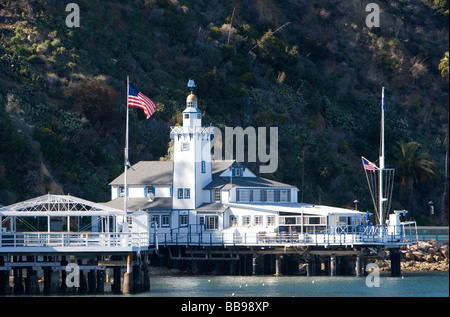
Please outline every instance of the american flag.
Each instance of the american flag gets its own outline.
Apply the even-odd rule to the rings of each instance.
[[[365,170],[374,171],[378,169],[378,167],[373,163],[367,160],[366,158],[362,157],[362,159],[364,167]]]
[[[129,106],[135,107],[143,109],[147,117],[147,119],[155,112],[156,108],[156,104],[149,98],[140,92],[134,87],[130,84],[129,83],[128,105]]]
[[[386,109],[385,107],[384,94],[384,87],[382,87],[382,108],[385,112]]]

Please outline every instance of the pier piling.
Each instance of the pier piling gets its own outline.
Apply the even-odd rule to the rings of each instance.
[[[400,252],[396,249],[391,249],[390,252],[391,272],[391,276],[393,277],[397,277],[401,276],[400,256]]]

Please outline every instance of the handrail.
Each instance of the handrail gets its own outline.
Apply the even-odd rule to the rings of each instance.
[[[104,232],[61,232],[57,233],[53,232],[8,232],[0,234],[0,247],[59,247],[65,247],[69,248],[74,247],[127,247],[148,247],[149,243],[149,237],[147,232],[116,232],[112,233]]]

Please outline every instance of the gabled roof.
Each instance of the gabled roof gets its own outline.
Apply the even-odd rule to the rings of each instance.
[[[42,216],[46,215],[59,216],[83,216],[106,215],[120,215],[124,214],[121,210],[117,209],[69,195],[54,195],[48,194],[0,208],[0,214],[10,216]]]
[[[127,184],[132,186],[135,185],[172,185],[173,173],[173,161],[140,161],[132,166],[127,172]],[[124,184],[124,172],[110,183],[110,185],[116,186]]]
[[[222,189],[226,190],[232,187],[251,187],[266,188],[273,187],[296,188],[295,186],[271,180],[256,176],[254,177],[249,177],[237,176],[233,177],[225,176],[221,176],[225,170],[230,167],[237,168],[248,168],[241,163],[231,160],[233,161],[217,161],[216,165],[217,164],[221,164],[221,168],[214,169],[214,161],[213,164],[212,182],[211,182],[203,188],[207,190],[214,189]]]
[[[203,188],[207,190],[215,188],[222,189],[228,189],[235,186],[240,187],[253,187],[266,188],[273,187],[296,188],[295,186],[259,177],[224,177],[220,176],[224,171],[231,167],[238,168],[246,168],[245,165],[234,160],[221,160],[212,162],[212,181]],[[150,185],[159,186],[171,186],[173,178],[173,161],[140,161],[132,166],[127,173],[127,180],[128,186],[146,186]],[[109,184],[115,186],[123,186],[124,182],[124,173],[121,174]]]
[[[140,161],[132,166],[127,172],[127,183],[129,186],[138,185],[172,185],[173,177],[173,161]],[[223,161],[212,161],[212,173],[219,173],[230,167],[235,161],[233,160],[227,160]],[[124,173],[122,173],[108,185],[119,186],[124,185]]]
[[[142,210],[143,211],[172,211],[172,197],[156,197],[153,201],[149,201],[149,199],[145,197],[141,197],[137,198],[133,197],[128,198],[127,208],[130,212]],[[120,197],[108,202],[102,203],[102,205],[122,210],[124,210],[124,197]]]

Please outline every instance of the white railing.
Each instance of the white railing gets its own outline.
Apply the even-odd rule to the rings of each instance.
[[[101,248],[129,247],[134,248],[139,248],[148,247],[149,244],[148,233],[144,232],[130,232],[110,233],[88,232],[73,233],[63,232],[56,233],[38,232],[22,232],[18,233],[0,233],[0,248],[46,247],[71,248],[75,247],[90,248],[94,247]]]
[[[335,227],[320,233],[315,232],[311,233],[246,233],[240,234],[236,232],[214,232],[192,233],[159,233],[156,238],[154,233],[150,233],[150,244],[154,245],[157,240],[159,245],[186,245],[209,246],[217,245],[228,246],[253,245],[313,245],[317,246],[340,245],[362,245],[393,244],[397,245],[416,242],[416,236],[412,234],[387,234],[386,231],[379,228],[372,230],[357,230],[357,227],[349,228]]]

